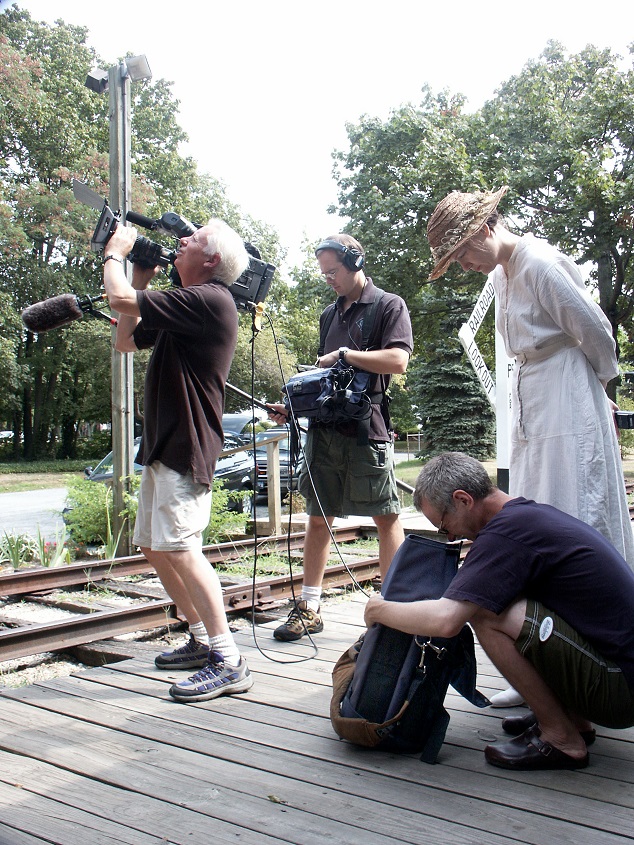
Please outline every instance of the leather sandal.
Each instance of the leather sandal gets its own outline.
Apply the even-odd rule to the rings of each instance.
[[[519,736],[538,723],[532,711],[528,711],[525,715],[507,717],[502,720],[502,728],[505,733],[514,736]],[[593,728],[588,730],[580,731],[580,735],[583,738],[587,748],[595,742],[596,736],[596,732]]]
[[[485,758],[488,763],[498,767],[514,770],[542,770],[565,769],[569,770],[584,768],[589,764],[589,756],[587,752],[584,757],[580,758],[573,757],[561,751],[547,742],[541,740],[538,726],[534,726],[521,735],[509,741],[486,746],[485,751]]]

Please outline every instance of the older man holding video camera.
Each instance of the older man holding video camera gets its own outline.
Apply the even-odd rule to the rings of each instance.
[[[132,284],[128,282],[123,265],[137,238],[136,229],[119,224],[104,248],[104,283],[110,306],[120,314],[115,345],[123,353],[153,347],[146,377],[144,400],[144,429],[138,460],[143,466],[134,539],[155,569],[165,589],[189,622],[190,641],[183,647],[158,655],[154,663],[161,669],[199,669],[193,676],[170,687],[170,696],[179,701],[199,701],[248,690],[254,682],[245,661],[241,657],[228,626],[219,578],[202,553],[202,533],[209,521],[214,467],[223,445],[222,419],[225,385],[236,344],[238,320],[236,307],[229,288],[247,268],[250,259],[240,236],[222,221],[215,218],[189,236],[181,238],[174,262],[183,287],[161,291],[147,289],[158,268],[144,268],[135,262]]]

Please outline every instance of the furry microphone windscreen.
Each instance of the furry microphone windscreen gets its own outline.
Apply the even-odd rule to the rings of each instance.
[[[34,333],[41,333],[64,326],[82,317],[83,313],[79,306],[77,295],[67,293],[50,298],[27,307],[22,313],[22,320],[27,329]]]

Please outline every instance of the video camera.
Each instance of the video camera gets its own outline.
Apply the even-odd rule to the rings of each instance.
[[[615,411],[614,414],[617,428],[621,430],[634,429],[634,412],[622,411]]]
[[[241,309],[251,310],[266,299],[276,267],[261,260],[259,252],[251,244],[245,243],[249,258],[249,266],[244,272],[229,288],[237,307]],[[91,240],[91,250],[96,253],[101,253],[113,234],[122,217],[119,211],[115,213],[101,197],[81,182],[73,180],[73,191],[75,198],[101,212]],[[138,236],[128,257],[131,262],[147,268],[158,266],[166,268],[171,264],[170,280],[174,286],[182,286],[177,271],[173,264],[178,250],[171,250],[143,236]],[[173,237],[177,240],[192,235],[202,225],[193,223],[174,212],[167,212],[157,219],[149,218],[130,210],[126,215],[126,221],[143,228]]]

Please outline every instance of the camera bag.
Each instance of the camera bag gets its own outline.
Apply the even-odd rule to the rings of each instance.
[[[367,445],[369,438],[369,427],[373,404],[380,404],[389,431],[389,414],[387,410],[387,398],[383,389],[371,391],[372,382],[382,383],[382,377],[353,367],[339,359],[331,368],[316,368],[301,372],[291,377],[282,389],[285,404],[293,413],[296,418],[305,417],[313,421],[328,425],[352,421],[357,423],[358,445]],[[367,309],[363,320],[360,350],[368,350],[370,337],[374,326],[376,311],[385,291],[376,287],[374,299]],[[325,314],[320,331],[319,357],[323,356],[325,340],[336,311],[335,302]]]
[[[291,409],[297,418],[304,417],[325,423],[332,424],[346,420],[359,420],[370,419],[372,401],[380,401],[381,393],[374,395],[368,392],[369,382],[375,376],[364,371],[358,370],[338,360],[331,368],[316,368],[293,375],[282,389],[285,405]]]
[[[450,638],[413,636],[376,623],[338,659],[333,671],[333,693],[330,709],[330,717],[335,732],[342,738],[359,745],[400,753],[419,753],[422,761],[435,764],[451,718],[443,705],[449,685],[477,707],[487,706],[490,702],[475,688],[477,671],[473,633],[466,624],[457,636]],[[382,589],[383,598],[395,601],[411,601],[440,598],[457,571],[461,544],[448,544],[411,534],[406,537],[394,558]]]

